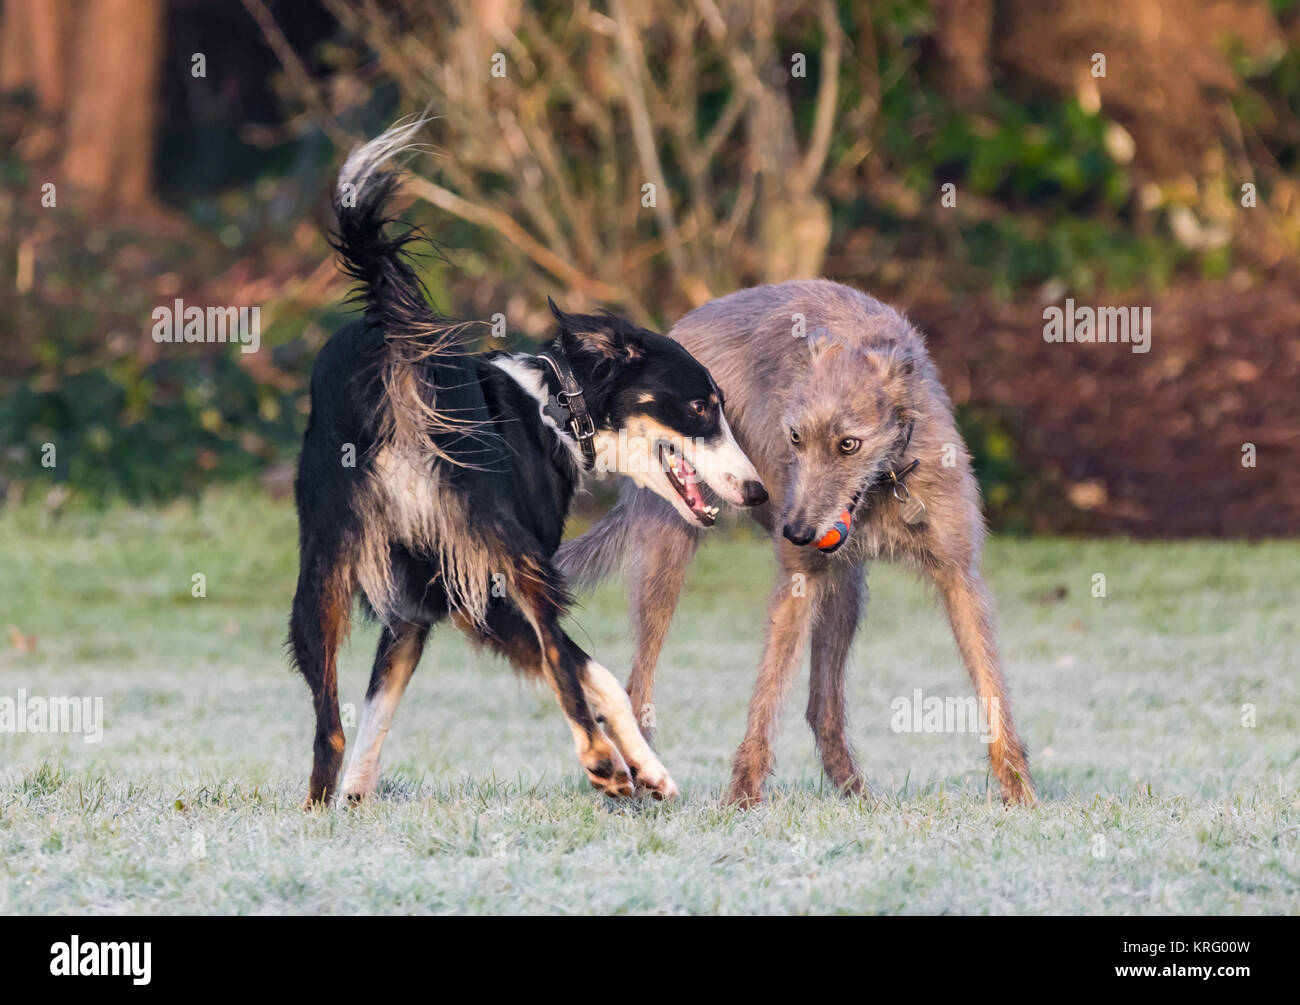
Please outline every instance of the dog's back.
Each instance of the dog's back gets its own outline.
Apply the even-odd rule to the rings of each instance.
[[[932,420],[928,425],[947,434],[951,426],[948,401],[919,334],[900,312],[863,292],[827,279],[789,281],[744,289],[702,305],[682,317],[668,333],[709,369],[726,396],[726,412],[737,440],[777,501],[784,491],[790,448],[785,413],[792,398],[801,396],[844,401],[866,391],[861,373],[854,367],[828,367],[814,375],[811,362],[820,349],[836,342],[863,350],[896,351],[915,361],[921,381],[910,382],[925,391],[913,406]],[[620,571],[639,532],[680,527],[680,522],[648,493],[624,485],[617,507],[580,537],[563,545],[557,560],[573,586],[585,589]],[[766,529],[772,530],[773,506],[751,513]]]

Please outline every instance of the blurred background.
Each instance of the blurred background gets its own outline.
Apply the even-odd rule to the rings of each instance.
[[[689,308],[749,284],[821,274],[857,286],[902,308],[926,334],[974,455],[994,528],[1013,533],[1272,536],[1300,533],[1300,0],[672,0],[563,3],[477,0],[2,0],[0,29],[0,499],[48,508],[187,498],[218,482],[258,483],[274,496],[286,494],[307,411],[307,374],[317,350],[346,316],[346,289],[326,240],[333,175],[347,150],[406,113],[434,113],[400,210],[442,245],[417,265],[439,309],[458,317],[507,316],[511,347],[546,336],[548,293],[570,309],[612,308],[664,331]],[[1043,342],[1043,307],[1065,301],[1152,307],[1152,350]],[[154,342],[150,312],[179,298],[187,305],[260,306],[262,349]],[[44,444],[57,445],[58,465],[42,467]]]

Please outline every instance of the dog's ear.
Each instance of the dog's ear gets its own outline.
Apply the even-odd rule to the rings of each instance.
[[[916,355],[903,345],[895,349],[888,357],[887,371],[892,376],[906,381],[915,374],[917,367]]]
[[[844,348],[844,343],[834,337],[827,327],[819,324],[808,329],[803,337],[797,343],[799,347],[806,351],[810,363],[815,364],[830,360]]]
[[[600,328],[594,328],[573,333],[576,344],[576,351],[614,361],[627,362],[641,358],[645,353],[645,346],[635,334]]]
[[[573,316],[567,314],[560,309],[552,298],[548,295],[548,305],[562,332],[572,328]]]
[[[862,358],[868,367],[876,373],[880,379],[887,380],[896,378],[905,380],[913,376],[917,368],[917,356],[906,346],[892,346],[883,350],[874,348],[862,350]]]
[[[583,355],[594,359],[626,362],[644,357],[646,346],[635,330],[620,319],[611,315],[571,315],[563,312],[548,298],[551,309],[559,325],[559,336],[562,347],[570,354]]]
[[[883,350],[866,350],[864,356],[893,405],[894,413],[900,426],[906,426],[916,419],[916,411],[914,405],[914,376],[919,366],[918,356],[912,348],[905,345],[895,345]]]

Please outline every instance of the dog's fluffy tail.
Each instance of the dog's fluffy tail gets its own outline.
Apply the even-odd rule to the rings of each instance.
[[[584,534],[563,544],[555,556],[555,564],[563,575],[570,589],[576,592],[588,590],[608,578],[623,571],[635,523],[632,501],[625,492],[623,498],[602,518]]]
[[[563,544],[553,559],[572,590],[581,591],[593,587],[611,576],[628,571],[629,561],[635,561],[648,550],[658,552],[659,559],[687,563],[705,532],[681,518],[671,504],[653,492],[624,479],[617,504],[584,534]],[[680,540],[680,548],[673,544],[684,536],[694,542]]]
[[[389,165],[395,156],[418,147],[412,139],[428,120],[420,116],[402,120],[349,155],[341,169],[334,200],[338,228],[333,240],[344,272],[358,282],[354,298],[364,304],[367,315],[382,328],[388,351],[382,374],[386,392],[384,414],[380,416],[383,435],[402,446],[420,447],[455,464],[468,463],[447,445],[472,440],[482,421],[468,416],[465,403],[436,402],[428,368],[465,354],[464,336],[469,324],[452,322],[438,316],[426,300],[424,288],[407,259],[407,246],[422,238],[414,227],[391,235],[386,230],[393,220],[386,216],[386,206],[402,182],[400,172]]]
[[[339,229],[333,240],[345,273],[358,282],[356,297],[384,326],[387,336],[396,337],[423,330],[438,319],[427,304],[421,284],[403,255],[405,247],[418,237],[412,229],[392,237],[386,233],[386,206],[400,184],[400,172],[387,166],[394,156],[413,147],[412,138],[426,120],[418,118],[400,121],[378,137],[351,152],[340,172],[333,201]]]

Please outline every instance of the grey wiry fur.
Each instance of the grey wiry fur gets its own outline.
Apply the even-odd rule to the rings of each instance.
[[[851,791],[865,788],[845,735],[844,676],[849,648],[866,600],[864,568],[872,557],[906,562],[933,579],[944,602],[956,642],[980,698],[996,701],[995,738],[988,751],[1005,800],[1033,802],[1026,752],[1016,733],[997,654],[990,599],[979,570],[985,532],[976,482],[947,397],[920,334],[894,309],[852,288],[820,279],[756,287],[714,301],[688,314],[669,332],[709,369],[726,396],[726,413],[737,440],[754,463],[773,501],[751,513],[772,534],[779,567],[769,601],[766,641],[744,741],[736,754],[730,796],[741,803],[757,800],[772,763],[771,747],[779,713],[804,651],[811,650],[812,677],[807,715],[832,782]],[[618,506],[583,537],[564,546],[558,557],[561,569],[576,582],[588,583],[617,568],[621,549],[629,576],[638,647],[628,691],[647,731],[653,726],[653,672],[699,534],[644,492],[627,487]],[[858,489],[915,457],[922,463],[906,482],[928,509],[927,521],[911,527],[901,519],[899,503],[883,490],[865,495],[854,513],[849,540],[833,555],[782,538],[786,526],[821,538]],[[838,449],[846,435],[861,441],[851,457]],[[801,435],[798,448],[789,439],[792,427]],[[800,572],[804,590],[790,588]]]

